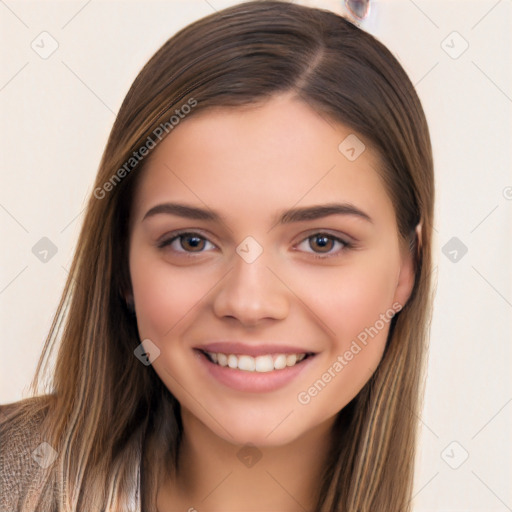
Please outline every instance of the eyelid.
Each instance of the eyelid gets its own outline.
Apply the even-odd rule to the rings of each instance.
[[[300,242],[315,235],[326,235],[332,238],[337,239],[347,244],[355,244],[359,241],[356,238],[345,233],[335,230],[326,228],[324,229],[316,229],[308,230],[300,234]]]

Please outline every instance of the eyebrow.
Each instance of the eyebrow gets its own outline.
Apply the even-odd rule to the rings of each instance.
[[[358,217],[372,223],[374,222],[369,215],[355,206],[349,203],[329,203],[322,205],[316,205],[298,208],[294,208],[281,212],[274,224],[287,224],[297,222],[314,220],[333,215],[341,215]],[[225,222],[222,216],[218,213],[209,209],[205,209],[180,203],[162,203],[151,208],[144,216],[142,221],[159,214],[164,214],[173,215],[189,219],[216,222]]]

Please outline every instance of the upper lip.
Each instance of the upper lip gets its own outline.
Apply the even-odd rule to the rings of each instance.
[[[258,345],[246,344],[239,342],[226,342],[214,342],[203,345],[200,345],[193,347],[199,350],[214,353],[234,354],[247,355],[254,357],[262,355],[273,354],[277,353],[280,354],[313,354],[313,352],[302,347],[279,344],[260,344]]]

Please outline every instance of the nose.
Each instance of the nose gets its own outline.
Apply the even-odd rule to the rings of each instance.
[[[250,264],[236,253],[233,259],[233,267],[222,281],[214,298],[213,307],[215,314],[220,318],[235,318],[242,324],[248,326],[254,326],[266,319],[274,319],[283,320],[289,313],[289,292],[284,284],[276,275],[276,271],[267,267],[268,262],[264,251],[264,253]]]

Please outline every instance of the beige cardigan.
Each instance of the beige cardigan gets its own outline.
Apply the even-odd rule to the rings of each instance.
[[[0,406],[0,511],[14,512],[20,510],[24,503],[36,511],[36,503],[31,502],[30,497],[31,492],[41,487],[46,472],[31,455],[43,441],[38,428],[43,418],[41,414],[32,416],[24,421],[19,416],[22,401]],[[48,506],[50,494],[46,494],[45,502],[38,505],[37,510],[46,512],[51,510]]]
[[[41,423],[44,418],[44,413],[32,413],[24,419],[21,416],[23,405],[34,403],[36,399],[29,399],[0,406],[0,512],[21,512],[23,504],[28,511],[47,512],[57,512],[53,505],[51,484],[44,485],[45,478],[54,453],[49,445],[45,445],[40,432]],[[139,490],[140,484],[139,478],[139,488],[135,489],[130,510],[140,512]],[[42,498],[39,503],[31,497],[32,492],[43,489]]]

